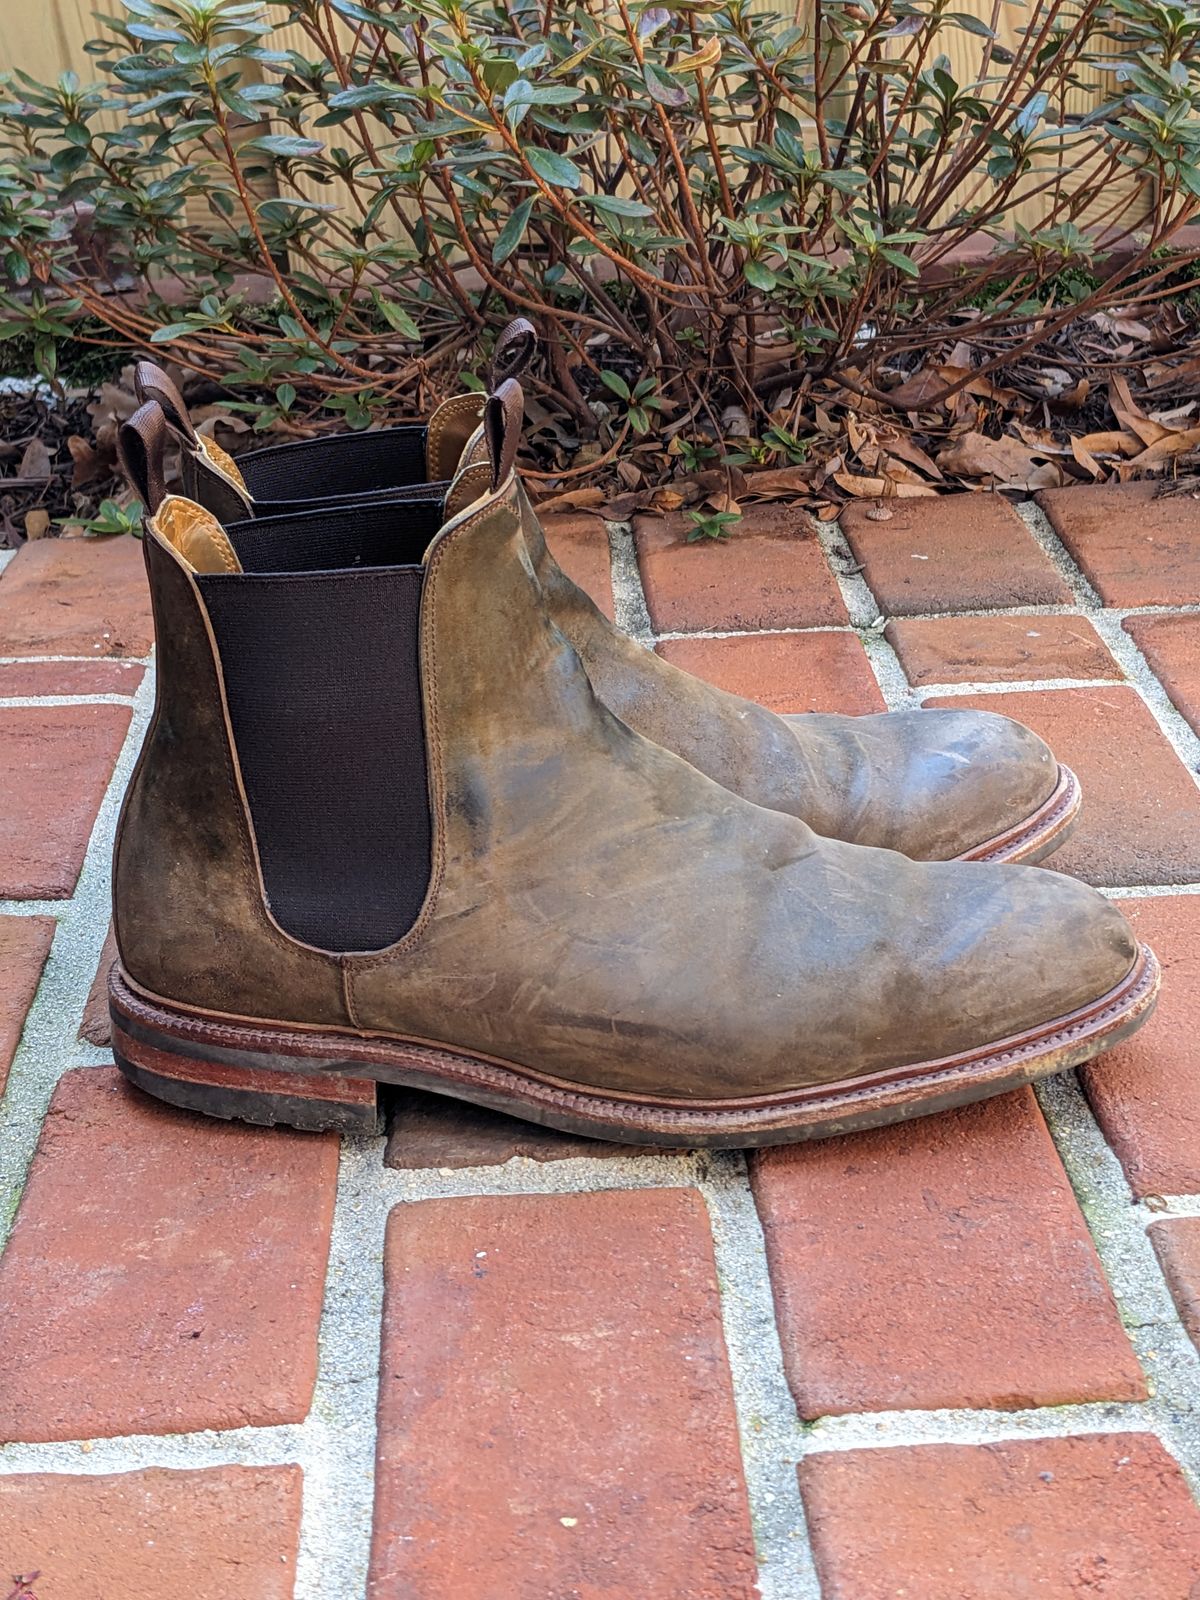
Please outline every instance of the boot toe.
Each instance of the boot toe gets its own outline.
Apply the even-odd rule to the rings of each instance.
[[[840,743],[852,745],[847,775],[852,803],[844,807],[844,822],[836,835],[850,842],[894,849],[915,859],[934,861],[983,854],[992,842],[1022,825],[1050,800],[1059,782],[1060,767],[1047,744],[1031,730],[1005,716],[973,710],[934,709],[894,712],[841,721]],[[802,743],[818,731],[810,715],[786,719]]]
[[[1021,1001],[1024,1027],[1034,1027],[1091,1005],[1125,982],[1139,957],[1139,946],[1132,927],[1119,908],[1096,890],[1072,878],[1054,872],[999,866],[979,870],[1019,875],[1021,881],[1009,916],[1000,927],[996,961],[1009,969],[1009,985]]]

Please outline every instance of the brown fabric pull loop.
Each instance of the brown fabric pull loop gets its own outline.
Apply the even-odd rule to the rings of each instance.
[[[168,439],[168,426],[163,412],[157,401],[149,400],[119,428],[117,442],[118,457],[124,474],[150,515],[156,514],[166,497],[164,460]]]
[[[520,378],[532,361],[538,347],[538,334],[532,322],[522,316],[510,322],[498,336],[493,353],[491,369],[491,390],[496,391],[505,380]]]
[[[140,403],[151,401],[157,402],[168,425],[191,445],[196,443],[197,435],[181,392],[167,373],[153,362],[142,360],[136,364],[134,377],[135,393]]]
[[[488,399],[484,415],[484,429],[492,466],[492,488],[495,493],[513,472],[520,442],[524,416],[523,390],[516,381],[510,379],[503,382]]]

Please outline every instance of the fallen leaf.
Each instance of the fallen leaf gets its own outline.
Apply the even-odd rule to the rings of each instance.
[[[832,473],[833,480],[850,495],[862,498],[880,498],[888,492],[888,481],[880,477],[861,477],[842,471]],[[924,484],[892,483],[889,488],[896,498],[936,497],[937,492],[932,486]]]
[[[806,466],[791,466],[785,468],[767,469],[751,473],[746,476],[744,494],[749,499],[771,499],[791,496],[808,490],[812,469]]]
[[[45,536],[49,530],[51,523],[50,513],[45,509],[38,507],[27,512],[24,519],[24,527],[26,538],[31,541],[39,539]]]
[[[102,473],[103,469],[98,453],[86,439],[79,435],[70,435],[67,440],[67,445],[73,461],[72,488],[79,488],[95,481]]]
[[[1046,486],[1046,476],[1034,463],[1034,450],[1008,434],[994,440],[974,430],[960,436],[940,452],[938,460],[943,469],[967,477],[993,479],[999,485],[1023,488]],[[1056,468],[1054,482],[1058,481]]]
[[[600,487],[588,487],[569,490],[537,501],[539,513],[571,510],[598,513],[602,510],[605,498],[605,492]]]
[[[1183,432],[1172,433],[1150,445],[1146,450],[1135,456],[1128,463],[1129,467],[1147,471],[1157,470],[1175,458],[1200,448],[1200,426]]]
[[[44,442],[39,438],[35,438],[30,441],[23,454],[17,473],[19,478],[36,481],[49,479],[52,472],[52,458]]]

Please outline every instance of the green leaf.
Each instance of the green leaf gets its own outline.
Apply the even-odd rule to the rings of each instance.
[[[545,182],[557,187],[578,190],[583,186],[583,176],[579,168],[565,156],[539,146],[528,146],[523,148],[522,153],[532,170]]]
[[[778,282],[777,274],[760,262],[753,260],[747,260],[744,269],[744,275],[748,283],[761,290],[769,290],[774,288]]]
[[[988,39],[995,39],[996,34],[983,20],[968,13],[948,13],[943,18],[944,22],[950,23],[972,34]]]
[[[532,196],[515,208],[507,219],[498,236],[492,251],[493,264],[499,265],[508,259],[519,246],[524,236],[534,204]]]
[[[879,252],[887,261],[913,279],[920,277],[920,270],[917,264],[908,256],[897,250],[881,247]]]
[[[641,202],[617,196],[604,194],[590,194],[585,197],[585,202],[600,211],[620,217],[637,218],[653,216],[653,210]]]
[[[283,158],[293,158],[323,154],[324,148],[323,142],[295,135],[263,135],[240,146],[241,152],[256,151]]]
[[[411,341],[418,342],[422,339],[421,331],[410,315],[398,305],[384,297],[379,291],[375,290],[372,294],[373,301],[380,314],[392,329]]]
[[[601,381],[614,393],[623,400],[628,401],[632,398],[629,386],[625,379],[613,371],[603,370],[600,374]]]
[[[169,324],[155,329],[150,336],[150,342],[157,344],[169,342],[175,339],[198,331],[195,325],[184,321]]]

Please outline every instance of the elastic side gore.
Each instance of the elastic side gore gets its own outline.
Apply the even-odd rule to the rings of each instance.
[[[427,429],[423,423],[377,431],[337,434],[249,452],[238,456],[238,466],[254,501],[305,499],[368,493],[427,481],[425,454]]]
[[[429,885],[432,834],[419,669],[419,626],[422,573],[416,566],[339,572],[200,577],[199,582],[220,652],[232,728],[271,912],[284,931],[307,943],[338,953],[382,949],[403,936],[417,919]]]
[[[312,572],[343,568],[361,568],[418,565],[443,520],[441,500],[407,503],[390,500],[367,501],[343,508],[333,508],[231,523],[226,527],[230,542],[246,572]]]

